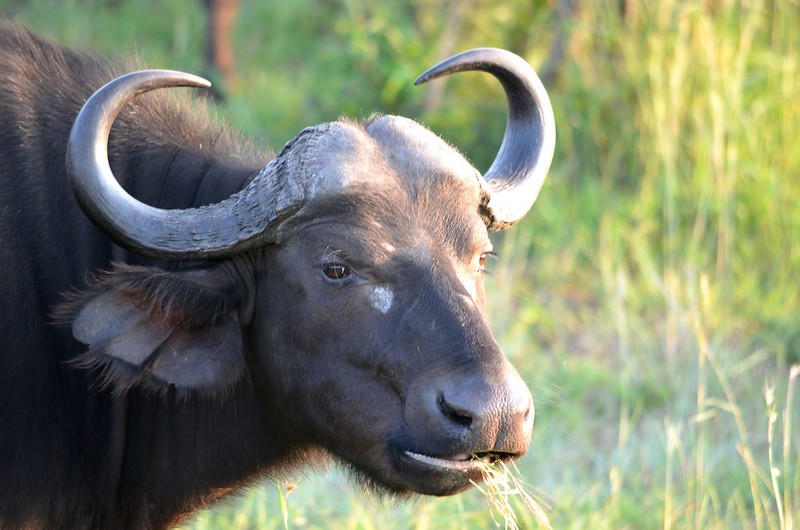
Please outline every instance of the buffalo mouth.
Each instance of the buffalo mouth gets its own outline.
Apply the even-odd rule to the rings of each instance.
[[[495,453],[478,453],[468,454],[464,453],[447,456],[433,456],[405,450],[404,455],[409,458],[424,465],[444,471],[454,471],[461,472],[478,471],[501,460],[512,458],[512,455]]]
[[[513,459],[521,455],[493,452],[467,453],[457,453],[450,455],[435,455],[409,450],[402,450],[399,454],[399,468],[401,475],[405,477],[406,486],[417,493],[438,496],[452,495],[465,490],[482,480],[487,467],[500,461]]]

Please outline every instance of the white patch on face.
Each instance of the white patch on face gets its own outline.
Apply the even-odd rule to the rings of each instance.
[[[382,246],[386,251],[390,253],[394,253],[396,251],[396,247],[390,243],[386,242],[385,241],[382,245]]]
[[[389,287],[383,286],[376,286],[371,288],[371,291],[369,295],[370,303],[374,308],[383,314],[386,314],[391,309],[393,302],[393,298],[394,296],[392,291]]]

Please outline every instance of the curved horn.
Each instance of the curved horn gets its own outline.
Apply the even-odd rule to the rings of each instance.
[[[529,211],[536,199],[549,169],[555,146],[555,122],[549,98],[540,80],[528,63],[518,56],[508,51],[490,48],[480,48],[467,51],[447,59],[425,72],[414,83],[418,85],[455,72],[480,70],[491,74],[498,79],[505,91],[508,103],[508,115],[505,134],[497,156],[484,177],[484,191],[487,197],[485,206],[489,230],[502,230],[517,222]]]
[[[164,70],[146,70],[125,75],[110,82],[96,92],[84,105],[73,125],[67,149],[67,169],[77,199],[88,216],[117,244],[147,256],[162,259],[197,259],[229,256],[270,240],[274,233],[276,221],[291,215],[302,203],[303,191],[280,179],[270,178],[277,162],[273,161],[242,191],[219,203],[203,207],[181,210],[168,210],[152,207],[133,198],[119,184],[111,171],[108,159],[108,139],[112,124],[124,106],[139,94],[159,88],[184,86],[207,87],[211,84],[203,79],[186,73]]]

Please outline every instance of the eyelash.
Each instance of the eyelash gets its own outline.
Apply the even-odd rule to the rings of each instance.
[[[326,280],[332,283],[344,283],[351,279],[353,273],[353,269],[343,258],[338,255],[338,252],[329,252],[318,265]]]

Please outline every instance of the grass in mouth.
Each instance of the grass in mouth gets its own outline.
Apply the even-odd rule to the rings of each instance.
[[[528,486],[523,482],[520,471],[513,462],[508,462],[498,459],[490,459],[473,456],[477,463],[482,476],[482,482],[471,481],[475,488],[483,494],[487,501],[492,518],[498,527],[502,526],[505,530],[516,530],[520,528],[517,510],[521,509],[531,514],[542,528],[552,530],[545,510],[539,502],[527,490]]]

